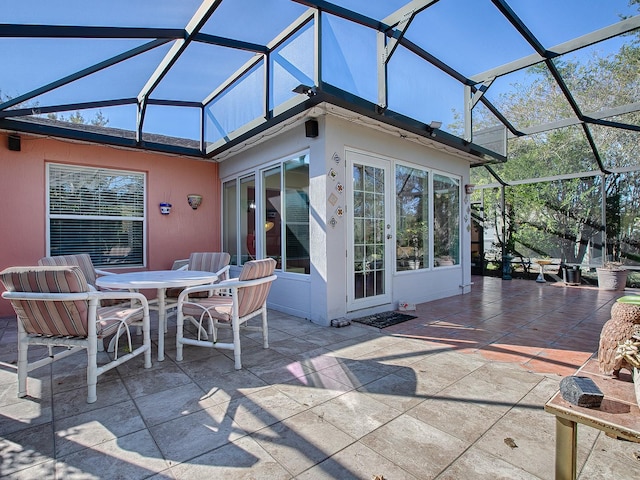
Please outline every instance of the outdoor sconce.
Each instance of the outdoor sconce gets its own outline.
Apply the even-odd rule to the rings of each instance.
[[[202,202],[202,195],[196,194],[190,194],[188,195],[187,196],[188,202],[192,209],[196,210],[201,204]]]
[[[159,206],[160,208],[161,214],[166,215],[168,215],[170,212],[172,206],[171,204],[166,202],[162,202]]]
[[[467,194],[471,194],[473,193],[475,189],[475,185],[473,184],[466,184],[465,187],[465,193]]]

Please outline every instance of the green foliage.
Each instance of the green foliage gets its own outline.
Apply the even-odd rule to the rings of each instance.
[[[419,252],[423,251],[425,244],[425,239],[428,240],[429,230],[429,224],[425,221],[413,221],[408,223],[408,226],[402,230],[398,231],[397,236],[397,243],[399,247],[409,247],[415,250],[414,256],[418,258]]]
[[[108,118],[103,115],[102,111],[98,111],[93,118],[88,123],[79,110],[66,117],[62,114],[56,113],[51,113],[47,115],[49,119],[62,122],[67,122],[77,124],[88,124],[96,126],[106,126],[109,122]]]
[[[627,296],[624,296],[617,299],[617,302],[621,303],[637,305],[640,305],[640,295],[631,295]]]
[[[601,256],[616,260],[623,258],[640,260],[640,191],[640,150],[639,133],[633,130],[591,124],[586,127],[575,125],[510,139],[508,143],[508,162],[491,166],[497,178],[487,169],[481,167],[472,169],[471,181],[479,186],[497,183],[498,179],[508,182],[524,181],[506,187],[504,217],[498,189],[482,190],[482,198],[475,196],[474,201],[483,201],[485,226],[496,228],[497,243],[511,253],[521,252],[527,256],[546,256],[560,258],[569,263],[580,263],[590,254],[592,259]],[[636,102],[640,84],[640,32],[628,34],[626,43],[617,52],[606,57],[594,52],[585,60],[579,62],[571,55],[554,59],[553,63],[568,86],[580,110],[588,116],[606,110]],[[518,130],[576,117],[550,70],[542,63],[529,68],[520,84],[512,84],[510,92],[491,99],[497,108]],[[479,103],[474,110],[474,131],[495,126],[497,119]],[[640,124],[640,112],[633,112],[604,120],[635,125]],[[593,152],[591,140],[596,147],[605,168],[620,168],[626,171],[601,177],[598,161]],[[606,223],[607,250],[602,252],[602,232]],[[606,222],[602,218],[602,195],[606,196]],[[640,5],[640,0],[631,0],[630,5]],[[568,174],[585,174],[572,179]],[[548,178],[564,176],[562,180]]]

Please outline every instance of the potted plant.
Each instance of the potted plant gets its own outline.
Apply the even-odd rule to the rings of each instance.
[[[413,256],[409,259],[408,263],[410,269],[415,270],[419,269],[421,261],[420,260],[420,256],[419,251],[420,253],[419,244],[421,243],[418,234],[413,234],[411,240],[413,251]]]
[[[450,266],[455,265],[455,261],[452,256],[448,255],[442,255],[437,257],[436,256],[436,260],[437,266]]]
[[[423,246],[425,241],[428,237],[429,232],[427,223],[422,220],[417,222],[412,222],[398,233],[397,238],[397,258],[403,265],[403,269],[416,270],[420,269],[423,261]]]
[[[605,290],[613,290],[615,291],[624,290],[626,284],[628,273],[621,262],[615,262],[611,261],[609,262],[605,262],[602,267],[596,268],[599,288]]]
[[[616,359],[623,359],[628,362],[632,369],[632,376],[636,397],[636,402],[640,408],[640,334],[636,334],[630,339],[619,345],[617,351]]]
[[[503,207],[503,214],[499,217],[497,213],[495,218],[496,234],[496,244],[501,250],[502,263],[501,264],[503,280],[512,280],[512,260],[517,254],[515,246],[516,242],[515,236],[517,228],[514,211],[510,204],[506,203]]]
[[[516,252],[515,249],[515,239],[513,234],[515,230],[513,224],[509,224],[509,228],[506,228],[502,236],[498,232],[496,246],[499,247],[502,253],[501,257],[502,259],[502,276],[503,280],[512,280],[512,261]]]

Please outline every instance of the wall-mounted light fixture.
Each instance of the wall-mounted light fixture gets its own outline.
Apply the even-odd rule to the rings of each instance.
[[[471,194],[473,193],[475,189],[475,185],[473,184],[465,184],[465,193],[467,194]]]
[[[317,91],[315,86],[309,86],[302,84],[300,84],[292,90],[294,93],[307,95],[308,97],[312,97],[316,95]]]
[[[172,205],[169,203],[167,202],[163,202],[159,204],[161,214],[166,215],[167,215],[170,213]]]
[[[188,194],[187,196],[188,202],[192,209],[196,210],[201,204],[202,202],[202,195],[196,194]]]

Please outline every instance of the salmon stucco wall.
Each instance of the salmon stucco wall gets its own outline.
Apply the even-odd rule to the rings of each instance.
[[[187,258],[192,251],[219,251],[221,247],[220,222],[220,184],[217,164],[194,159],[91,144],[59,140],[21,134],[20,151],[8,150],[8,134],[0,131],[0,270],[10,266],[33,265],[46,253],[46,163],[50,162],[145,172],[147,176],[147,264],[145,268],[151,270],[170,269],[174,259]],[[188,204],[187,195],[193,193],[203,195],[202,205],[195,211]],[[0,299],[0,317],[12,315],[13,311],[8,301]],[[169,215],[161,215],[159,207],[160,202],[170,202],[173,206]]]

